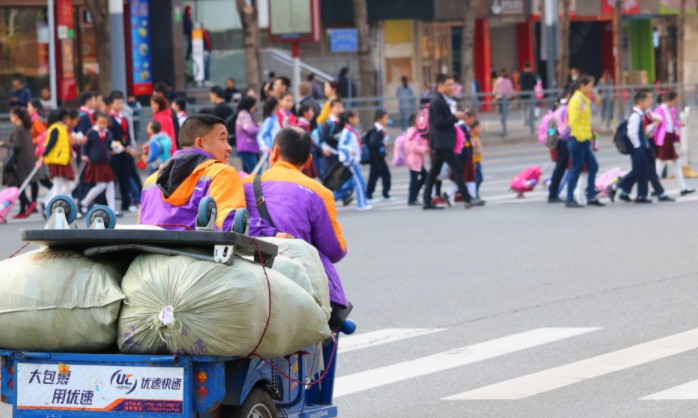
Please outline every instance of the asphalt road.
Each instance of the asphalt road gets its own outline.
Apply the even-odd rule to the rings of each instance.
[[[357,212],[353,207],[340,208],[340,218],[350,251],[339,267],[348,294],[356,307],[353,316],[359,327],[355,335],[341,339],[336,389],[340,417],[696,417],[698,366],[698,304],[698,264],[694,259],[698,242],[698,196],[679,198],[677,202],[648,205],[618,203],[602,208],[569,209],[547,204],[541,187],[520,200],[507,190],[510,178],[528,164],[546,164],[547,152],[537,145],[489,148],[485,145],[483,197],[488,206],[467,211],[460,206],[433,213],[406,207],[407,175],[405,169],[394,169],[395,203],[378,203],[374,212]],[[40,221],[33,219],[0,226],[0,258],[5,258],[20,246],[18,229],[42,227]],[[606,145],[600,152],[601,171],[630,163]],[[665,180],[666,189],[674,196],[678,195],[674,180]],[[10,416],[12,411],[4,407],[0,416]],[[136,221],[129,214],[122,222]]]

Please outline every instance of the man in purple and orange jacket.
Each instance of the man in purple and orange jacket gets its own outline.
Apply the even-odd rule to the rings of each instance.
[[[250,213],[250,236],[258,236],[302,239],[315,247],[318,251],[329,280],[330,297],[333,307],[341,309],[349,306],[338,274],[333,264],[343,259],[346,254],[346,244],[337,216],[333,193],[321,184],[300,172],[309,166],[312,160],[310,136],[300,128],[290,127],[280,130],[276,135],[270,157],[271,168],[261,175],[261,188],[264,205],[268,215],[263,216],[257,203],[254,187],[255,175],[244,178],[244,186],[248,209]]]
[[[138,223],[158,226],[170,230],[194,230],[199,204],[204,197],[210,196],[214,198],[217,204],[217,217],[215,223],[215,231],[230,231],[233,224],[236,210],[246,207],[243,185],[237,171],[228,164],[229,155],[233,148],[227,143],[228,133],[224,121],[212,115],[192,115],[182,125],[179,140],[182,148],[146,180],[143,188]]]

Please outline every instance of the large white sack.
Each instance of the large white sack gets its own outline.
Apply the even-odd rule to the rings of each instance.
[[[89,259],[77,252],[44,248],[0,262],[0,271],[2,275],[0,282],[0,347],[8,349],[43,351],[61,351],[80,352],[101,351],[114,345],[116,334],[116,327],[120,306],[124,296],[118,284],[124,274],[114,265]]]
[[[134,260],[122,282],[122,289],[127,297],[119,319],[117,342],[121,351],[127,353],[171,353],[183,355],[244,356],[250,354],[265,333],[256,353],[263,357],[275,357],[290,354],[328,338],[330,334],[324,312],[307,292],[277,271],[266,269],[271,289],[271,315],[266,333],[264,329],[269,313],[269,290],[262,266],[236,257],[232,267],[182,256],[141,255]]]
[[[318,252],[315,247],[300,239],[262,238],[259,239],[278,246],[278,256],[276,257],[272,268],[280,272],[291,279],[309,292],[322,308],[329,320],[332,309],[330,301],[328,278]]]

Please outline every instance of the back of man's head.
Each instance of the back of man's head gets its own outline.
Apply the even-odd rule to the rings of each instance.
[[[453,80],[452,76],[442,73],[440,74],[438,74],[436,78],[436,83],[437,85],[441,85],[445,83],[449,80]]]
[[[220,124],[225,126],[225,121],[213,115],[205,114],[195,114],[186,119],[179,133],[179,142],[183,148],[193,148],[197,137],[203,137],[212,131],[216,125]]]
[[[310,83],[308,82],[303,82],[299,84],[299,95],[304,96],[309,96],[312,92],[312,87]]]
[[[311,151],[311,145],[312,141],[308,133],[302,129],[295,127],[287,127],[280,130],[275,137],[274,141],[274,145],[278,147],[280,155],[280,159],[289,163],[295,166],[303,166],[307,161]]]
[[[220,86],[216,85],[217,86],[213,86],[210,90],[210,94],[211,93],[220,99],[225,99],[225,93],[224,89]]]

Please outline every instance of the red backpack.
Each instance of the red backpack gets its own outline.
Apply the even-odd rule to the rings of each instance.
[[[430,105],[428,102],[418,113],[415,120],[415,124],[418,132],[423,138],[428,139],[430,131],[429,117],[429,113]]]

